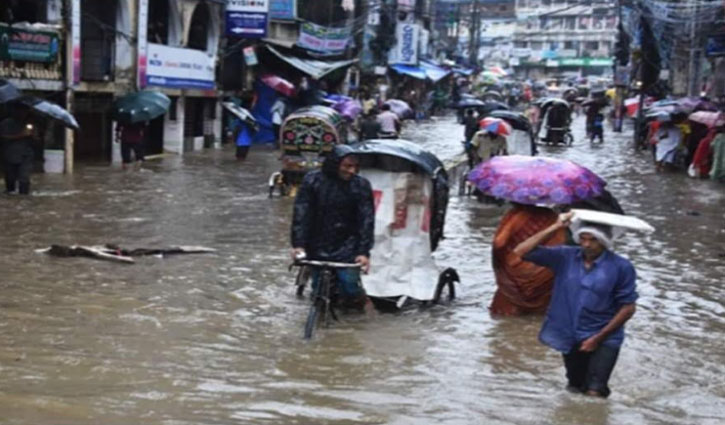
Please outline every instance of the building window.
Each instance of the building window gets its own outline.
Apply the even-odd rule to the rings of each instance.
[[[565,18],[565,28],[568,30],[572,30],[576,29],[576,18],[574,17],[569,17]]]
[[[576,48],[574,44],[576,42],[572,41],[565,41],[564,44],[564,49],[574,49]]]
[[[587,41],[589,42],[585,42],[585,44],[584,48],[588,51],[595,51],[599,49],[599,42],[597,41]]]
[[[47,22],[47,0],[3,0],[4,7],[0,7],[0,22],[14,23],[21,22],[25,22],[36,23],[40,22],[44,23]]]
[[[189,32],[187,48],[206,51],[208,47],[209,31],[211,24],[210,14],[208,6],[204,3],[200,3],[196,8],[192,16]]]
[[[542,42],[530,42],[530,46],[532,50],[541,50],[543,46]]]
[[[168,44],[169,34],[169,28],[170,10],[168,0],[153,0],[149,2],[148,11],[147,38],[149,42],[159,44]]]

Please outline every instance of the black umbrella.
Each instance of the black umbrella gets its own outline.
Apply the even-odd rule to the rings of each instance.
[[[35,113],[35,114],[61,122],[65,126],[77,130],[80,128],[74,116],[61,106],[43,99],[28,96],[20,99],[20,103],[30,108],[31,112]]]
[[[486,100],[492,100],[499,101],[503,99],[503,97],[501,93],[497,91],[490,90],[486,92],[481,96]]]
[[[508,105],[504,103],[496,101],[488,101],[479,107],[475,108],[478,110],[480,117],[484,117],[488,116],[491,112],[499,110],[508,110],[510,109]]]
[[[10,102],[17,99],[21,97],[21,94],[17,87],[8,81],[0,78],[0,103]]]
[[[475,98],[466,98],[453,105],[454,109],[476,108],[477,108],[481,107],[485,105],[485,102]]]
[[[490,117],[502,119],[506,121],[515,129],[530,132],[532,128],[529,120],[522,114],[517,112],[506,110],[496,110],[489,113],[488,116]]]

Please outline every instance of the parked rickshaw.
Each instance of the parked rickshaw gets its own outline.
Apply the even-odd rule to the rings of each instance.
[[[347,125],[340,113],[329,107],[317,105],[299,109],[288,116],[281,126],[279,135],[282,152],[282,170],[270,177],[270,196],[275,187],[280,188],[280,193],[295,196],[297,188],[307,172],[320,167],[326,153],[330,152],[336,144],[347,144]]]
[[[369,140],[351,145],[360,161],[360,174],[370,181],[374,192],[376,209],[375,220],[375,245],[371,253],[371,268],[369,273],[363,277],[363,285],[368,295],[379,309],[396,309],[412,301],[437,303],[446,295],[449,301],[455,297],[454,283],[459,281],[457,272],[450,267],[440,272],[432,255],[442,239],[449,193],[449,180],[443,165],[436,156],[411,142],[403,140],[378,140]]]
[[[551,98],[541,103],[542,126],[544,130],[544,136],[539,139],[548,145],[561,145],[571,146],[573,143],[573,137],[570,126],[571,122],[571,108],[568,102],[559,98]]]
[[[532,125],[528,119],[522,114],[514,111],[498,110],[489,113],[489,117],[502,119],[509,123],[512,128],[512,132],[507,138],[507,153],[510,155],[525,155],[530,156],[536,154],[536,147]]]

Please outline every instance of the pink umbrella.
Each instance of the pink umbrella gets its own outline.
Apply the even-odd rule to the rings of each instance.
[[[507,136],[511,134],[512,130],[511,125],[504,120],[497,118],[488,117],[483,119],[479,122],[479,128],[501,136]]]
[[[706,126],[711,127],[722,125],[725,121],[725,117],[722,113],[718,112],[704,111],[700,111],[692,113],[688,116],[689,120],[706,125]]]
[[[468,178],[477,188],[487,195],[519,203],[532,205],[541,204],[568,204],[593,198],[602,194],[606,182],[588,169],[570,161],[551,158],[514,155],[507,156],[496,156],[482,163],[469,173]]]
[[[294,96],[295,92],[295,86],[288,81],[280,77],[270,74],[268,74],[261,77],[261,81],[266,85],[280,93],[286,96],[290,97]]]

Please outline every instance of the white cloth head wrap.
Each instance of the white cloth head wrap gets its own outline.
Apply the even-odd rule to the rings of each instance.
[[[573,232],[573,238],[576,243],[580,243],[580,235],[583,233],[588,233],[595,237],[607,250],[612,250],[613,244],[612,228],[609,226],[587,222],[582,222]]]

